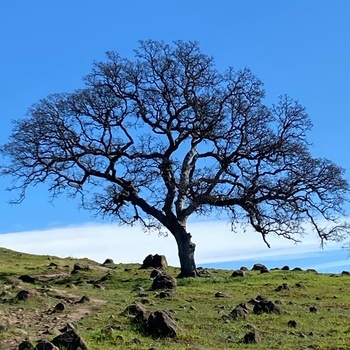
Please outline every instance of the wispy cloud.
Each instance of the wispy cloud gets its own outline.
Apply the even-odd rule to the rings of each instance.
[[[112,258],[116,262],[141,262],[147,254],[165,254],[170,265],[179,266],[175,239],[170,235],[166,237],[160,237],[156,234],[146,234],[138,227],[122,227],[115,224],[104,224],[88,223],[80,226],[72,226],[33,231],[15,232],[0,235],[0,245],[10,249],[29,253],[54,255],[62,257],[87,257],[102,263],[107,258]],[[195,222],[188,226],[196,246],[196,261],[200,264],[206,264],[231,261],[259,260],[263,259],[276,260],[284,259],[288,261],[305,257],[309,258],[320,252],[319,241],[311,235],[304,236],[302,244],[296,244],[283,238],[273,237],[268,241],[271,245],[270,249],[264,244],[259,234],[249,230],[245,232],[239,231],[235,233],[230,231],[230,227],[225,222],[219,221],[208,221],[204,222]],[[333,244],[326,247],[326,251],[339,250],[339,245]]]

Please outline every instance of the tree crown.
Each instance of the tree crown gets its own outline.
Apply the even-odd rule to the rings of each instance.
[[[27,118],[16,121],[9,142],[2,146],[1,152],[11,160],[3,172],[10,175],[16,180],[12,188],[21,190],[19,201],[23,200],[27,186],[47,182],[54,197],[65,191],[74,196],[81,195],[83,207],[114,217],[127,224],[139,221],[147,228],[165,227],[171,231],[175,222],[184,225],[191,214],[208,215],[214,211],[228,214],[234,223],[245,219],[266,240],[266,234],[273,233],[295,241],[308,221],[322,240],[341,239],[349,230],[348,222],[339,221],[344,214],[344,203],[348,201],[349,185],[344,176],[344,170],[326,159],[312,157],[306,135],[312,124],[304,107],[287,96],[281,96],[276,104],[269,106],[265,105],[263,84],[249,69],[235,70],[230,68],[221,74],[215,67],[213,58],[202,53],[197,43],[177,41],[172,45],[150,40],[141,42],[134,61],[120,57],[116,52],[107,52],[107,61],[94,63],[92,72],[84,78],[85,88],[71,93],[51,95],[29,108]],[[324,218],[328,222],[334,225],[324,225]]]

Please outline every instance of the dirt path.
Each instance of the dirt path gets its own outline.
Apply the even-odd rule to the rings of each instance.
[[[49,288],[37,288],[30,291],[33,293],[33,305],[39,305],[34,307],[21,307],[17,305],[12,305],[4,311],[0,311],[0,328],[1,324],[10,326],[10,334],[4,338],[0,338],[0,350],[18,350],[18,344],[23,340],[27,339],[35,343],[40,340],[51,340],[61,332],[59,331],[65,328],[68,323],[74,324],[75,323],[89,314],[97,312],[106,302],[105,300],[87,298],[82,295],[76,295],[64,290]],[[44,305],[35,302],[36,295],[39,298],[45,297],[47,301]],[[54,307],[48,307],[48,305],[57,305],[57,309]],[[59,305],[64,310],[59,310]],[[25,301],[30,303],[31,301]]]

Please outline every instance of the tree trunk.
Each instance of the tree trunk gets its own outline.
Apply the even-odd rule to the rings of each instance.
[[[181,274],[177,277],[194,277],[199,276],[196,266],[194,258],[195,247],[196,245],[191,241],[191,237],[190,233],[187,233],[186,229],[182,227],[183,228],[177,230],[173,233],[175,237],[178,247],[178,253],[180,262],[181,270]]]

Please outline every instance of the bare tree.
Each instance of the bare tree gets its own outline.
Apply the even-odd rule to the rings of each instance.
[[[214,66],[213,58],[201,53],[197,43],[177,41],[172,45],[149,40],[141,43],[133,61],[122,58],[115,52],[107,52],[107,62],[94,63],[91,73],[84,78],[85,88],[72,93],[50,95],[30,108],[27,118],[16,121],[9,141],[1,147],[2,154],[10,159],[2,172],[13,177],[13,188],[20,191],[19,203],[23,200],[28,186],[44,182],[49,184],[49,190],[54,198],[65,191],[72,196],[81,196],[83,208],[95,210],[104,216],[110,216],[129,226],[139,221],[146,229],[166,230],[174,236],[177,243],[182,277],[195,276],[197,272],[194,257],[195,246],[185,226],[190,215],[228,214],[233,223],[245,222],[259,232],[267,245],[267,234],[274,234],[297,242],[307,227],[311,227],[319,236],[321,244],[326,240],[341,240],[349,231],[349,224],[343,220],[345,203],[348,199],[349,185],[342,169],[327,159],[315,158],[310,154],[306,133],[312,127],[304,106],[286,96],[280,97],[277,104],[270,106],[264,105],[264,92],[261,81],[254,76],[249,69],[235,71],[231,68],[221,74]]]

